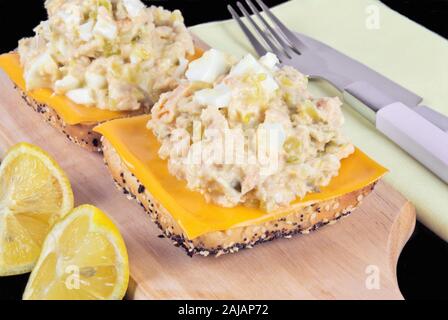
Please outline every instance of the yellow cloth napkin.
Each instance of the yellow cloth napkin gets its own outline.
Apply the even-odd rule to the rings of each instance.
[[[425,98],[423,103],[443,113],[448,115],[448,41],[417,24],[375,0],[294,0],[273,8],[273,12],[290,28],[311,36],[354,58]],[[343,106],[346,121],[345,131],[356,145],[390,170],[384,179],[411,201],[416,207],[419,220],[448,242],[448,185],[444,183],[375,129],[374,125],[348,106]],[[254,51],[237,25],[232,21],[223,21],[204,24],[191,27],[192,32],[211,46],[238,55]],[[311,90],[318,94],[332,95],[339,94],[323,82],[310,82]],[[366,28],[366,19],[372,16],[372,12],[378,12],[379,28]]]

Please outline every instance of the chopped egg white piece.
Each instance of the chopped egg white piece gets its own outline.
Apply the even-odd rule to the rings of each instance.
[[[204,53],[202,57],[191,62],[187,70],[186,75],[187,79],[191,81],[199,81],[203,82],[212,83],[220,76],[227,72],[230,66],[228,59],[225,53],[219,51],[215,49],[211,49]]]
[[[68,24],[77,25],[79,24],[82,19],[81,14],[80,8],[70,7],[69,9],[61,10],[57,12],[57,15]]]
[[[267,68],[254,58],[251,54],[248,54],[242,58],[232,69],[229,74],[230,77],[237,76],[249,73],[262,74],[266,74],[266,79],[262,81],[262,85],[265,90],[270,94],[274,93],[279,87],[272,75],[271,68]],[[273,58],[269,56],[267,58],[265,55],[265,61],[268,65],[272,65],[272,62]]]
[[[61,93],[77,88],[79,86],[80,82],[78,79],[71,75],[68,75],[63,78],[55,82],[55,88],[56,92]]]
[[[278,83],[276,81],[272,76],[268,74],[265,80],[262,81],[262,85],[265,90],[271,94],[275,92],[279,87]]]
[[[107,10],[103,7],[99,7],[98,10],[97,22],[96,23],[93,30],[93,33],[104,37],[105,38],[109,40],[114,40],[117,36],[117,27],[115,23],[112,19],[112,18],[108,16]]]
[[[139,0],[123,0],[123,4],[127,12],[131,18],[134,18],[140,15],[140,14],[145,7],[145,5]]]
[[[107,82],[107,78],[99,74],[92,72],[88,72],[85,74],[85,78],[87,86],[93,89],[100,89],[106,86]]]
[[[185,74],[185,72],[188,66],[189,61],[188,60],[184,58],[180,58],[179,60],[179,64],[175,71],[175,75],[177,76],[181,76],[181,75]]]
[[[68,51],[68,47],[65,42],[62,38],[55,41],[55,46],[61,55],[62,54],[63,56],[67,55]]]
[[[89,21],[79,26],[79,33],[80,39],[87,42],[88,41],[93,37],[93,33],[92,33],[94,25],[93,22],[93,20],[89,20]]]
[[[71,90],[66,93],[66,96],[74,102],[78,104],[87,105],[92,105],[95,101],[92,91],[90,88],[79,88],[77,89]]]
[[[267,53],[259,59],[259,62],[265,67],[273,71],[275,71],[279,68],[277,68],[277,64],[279,64],[279,60],[277,56],[274,54],[270,52]]]
[[[274,200],[276,203],[280,203],[284,202],[284,198],[282,193],[280,192],[276,192],[274,195]]]
[[[193,99],[196,102],[202,105],[212,106],[218,108],[227,106],[230,103],[232,95],[231,89],[225,84],[221,83],[216,86],[212,89],[205,89],[195,92]]]
[[[261,73],[265,71],[264,69],[259,63],[251,54],[247,54],[232,68],[229,74],[230,77],[243,75],[249,73]]]
[[[45,52],[35,59],[33,64],[26,70],[24,74],[26,85],[28,90],[41,87],[45,87],[49,85],[49,79],[47,78],[58,73],[58,65],[50,55],[46,52]]]

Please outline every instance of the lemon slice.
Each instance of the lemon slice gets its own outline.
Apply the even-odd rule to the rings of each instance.
[[[54,223],[69,212],[73,207],[73,194],[70,183],[65,174],[55,161],[46,153],[36,146],[26,143],[19,143],[11,148],[7,153],[0,166],[0,276],[25,273],[31,271],[40,253],[43,241]]]
[[[63,220],[56,224],[48,235],[43,245],[42,252],[36,265],[32,272],[22,299],[56,299],[60,300],[109,299],[122,299],[128,286],[129,272],[127,251],[123,240],[117,228],[104,212],[91,205],[83,205],[76,208]]]

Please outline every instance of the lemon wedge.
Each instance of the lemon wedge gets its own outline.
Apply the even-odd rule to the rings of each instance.
[[[5,156],[0,166],[0,276],[20,274],[31,271],[40,253],[42,245],[46,236],[54,223],[69,212],[73,207],[73,194],[70,183],[65,174],[55,161],[45,152],[36,146],[26,143],[19,143],[11,148]]]
[[[123,240],[117,228],[104,212],[91,205],[82,205],[72,210],[62,221],[55,224],[44,243],[41,254],[36,265],[31,274],[23,296],[25,300],[39,299],[47,300],[54,299],[60,300],[109,299],[121,299],[125,294],[128,285],[129,271],[127,251]]]

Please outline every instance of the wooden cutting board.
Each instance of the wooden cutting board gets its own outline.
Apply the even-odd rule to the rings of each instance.
[[[33,143],[48,151],[68,174],[74,190],[76,205],[87,203],[94,204],[109,214],[119,227],[126,243],[129,254],[131,279],[127,297],[135,299],[339,299],[402,299],[395,273],[398,256],[413,230],[415,223],[415,210],[403,196],[385,183],[380,182],[375,190],[352,215],[333,225],[324,227],[308,235],[295,236],[290,239],[281,239],[233,254],[219,257],[189,257],[180,249],[173,246],[168,239],[157,238],[160,232],[136,202],[130,201],[115,187],[99,154],[90,153],[71,143],[43,120],[40,116],[24,103],[5,74],[0,71],[0,155],[17,142],[25,141]]]

